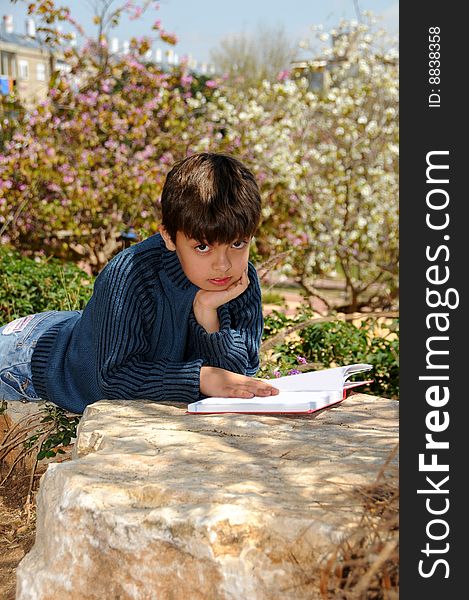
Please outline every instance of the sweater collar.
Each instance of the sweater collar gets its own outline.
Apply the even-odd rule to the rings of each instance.
[[[176,251],[170,251],[167,249],[162,237],[159,233],[155,235],[159,238],[157,243],[160,245],[162,253],[162,260],[163,268],[168,280],[177,288],[180,290],[198,290],[198,288],[188,279],[183,270]]]

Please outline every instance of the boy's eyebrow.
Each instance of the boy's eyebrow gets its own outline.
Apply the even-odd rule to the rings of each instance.
[[[188,243],[202,244],[210,246],[218,243],[220,244],[224,244],[228,245],[240,241],[248,241],[252,239],[253,235],[241,235],[235,238],[229,242],[217,242],[219,241],[208,242],[207,240],[203,240],[191,237],[185,234],[184,234]]]

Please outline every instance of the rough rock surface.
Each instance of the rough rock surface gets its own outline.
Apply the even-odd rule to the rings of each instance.
[[[28,402],[24,403],[19,401],[0,401],[0,443],[4,442],[7,435],[12,429],[16,427],[15,431],[35,420],[34,416],[38,414],[40,405],[38,403]],[[23,449],[21,445],[14,448],[7,453],[3,459],[4,464],[8,469],[16,460],[21,453]],[[36,459],[31,454],[23,458],[19,466],[28,469],[32,468]]]
[[[101,401],[88,407],[79,425],[73,461],[49,465],[38,494],[36,543],[17,568],[17,600],[93,599],[182,600],[266,600],[315,598],[315,575],[337,543],[357,521],[363,508],[351,494],[353,487],[372,483],[398,440],[398,402],[356,393],[335,407],[312,416],[285,417],[244,415],[196,416],[186,414],[181,405],[160,405],[146,401]]]

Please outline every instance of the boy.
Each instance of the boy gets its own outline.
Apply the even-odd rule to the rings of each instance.
[[[50,311],[17,319],[0,329],[0,399],[29,401],[48,400],[74,413],[82,413],[86,406],[101,399],[143,399],[192,402],[203,396],[246,397],[275,395],[278,391],[266,382],[252,378],[259,366],[258,355],[263,326],[260,287],[255,269],[248,261],[250,241],[259,223],[261,206],[259,190],[252,173],[238,160],[224,154],[198,153],[176,163],[168,174],[162,192],[162,223],[159,233],[122,251],[107,264],[96,279],[93,294],[83,311]]]

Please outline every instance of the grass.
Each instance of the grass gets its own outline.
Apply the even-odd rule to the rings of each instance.
[[[281,306],[285,305],[285,299],[283,295],[279,292],[272,290],[268,289],[266,290],[262,290],[262,300],[263,304],[273,304]]]

